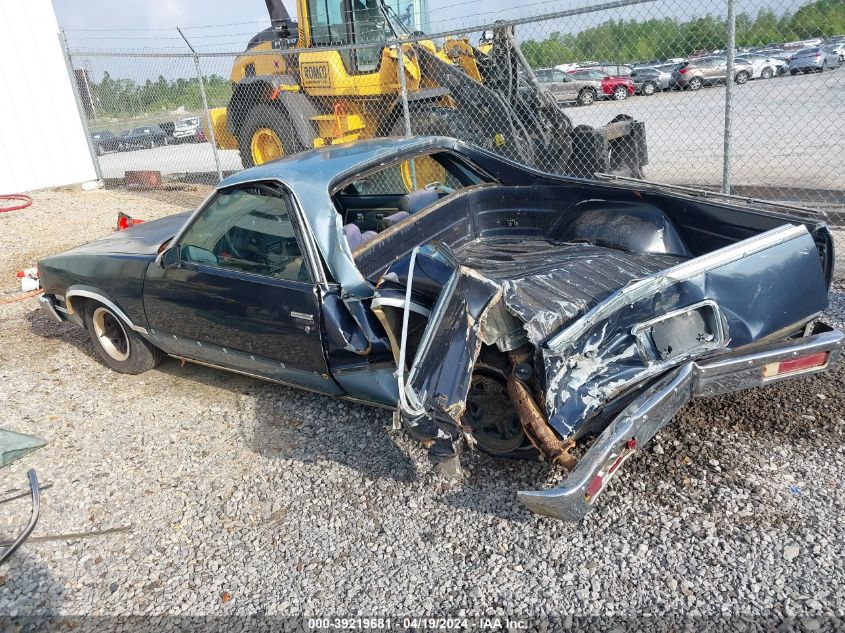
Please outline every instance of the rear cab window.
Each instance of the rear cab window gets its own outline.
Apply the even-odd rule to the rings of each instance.
[[[448,152],[436,152],[385,165],[340,184],[333,196],[336,208],[341,217],[350,246],[353,250],[380,232],[406,220],[411,216],[434,203],[467,187],[493,181],[492,177],[486,175],[457,156]]]

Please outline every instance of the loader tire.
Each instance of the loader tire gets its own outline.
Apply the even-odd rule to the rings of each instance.
[[[305,149],[298,140],[289,118],[285,112],[279,108],[264,103],[256,105],[250,110],[241,126],[237,136],[239,150],[244,169],[261,164],[301,151]]]
[[[432,136],[448,136],[462,139],[460,126],[454,124],[456,118],[452,112],[448,112],[448,108],[412,108],[410,112],[411,131],[413,135]],[[391,136],[405,136],[406,132],[404,117],[400,115],[394,122],[390,132]]]

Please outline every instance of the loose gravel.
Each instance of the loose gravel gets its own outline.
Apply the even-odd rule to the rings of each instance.
[[[472,453],[465,458],[466,479],[456,484],[432,472],[421,449],[400,432],[392,431],[389,413],[171,360],[143,376],[121,376],[102,365],[82,329],[46,319],[29,300],[0,307],[0,426],[43,436],[50,444],[0,473],[0,489],[23,486],[30,466],[53,485],[43,493],[42,514],[35,537],[129,527],[114,534],[28,543],[0,572],[0,615],[468,615],[515,616],[535,621],[547,615],[635,617],[649,615],[669,623],[684,618],[813,616],[815,622],[845,615],[845,488],[845,368],[842,364],[825,375],[727,397],[693,402],[643,453],[630,460],[581,527],[531,515],[516,501],[516,490],[553,486],[562,475],[545,464],[508,461]],[[0,294],[14,288],[13,270],[112,228],[119,210],[147,219],[180,210],[172,205],[127,193],[58,191],[36,194],[30,210],[0,217]],[[27,499],[3,508],[0,531],[8,535],[27,518]],[[833,294],[828,319],[845,324],[845,287]]]

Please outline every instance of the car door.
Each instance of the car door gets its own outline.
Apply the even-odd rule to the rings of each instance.
[[[578,90],[577,83],[572,78],[562,71],[556,69],[548,73],[550,81],[542,84],[553,93],[557,101],[566,101],[564,102],[574,101],[578,95]]]
[[[726,58],[713,58],[710,65],[709,76],[715,82],[720,82],[726,79],[727,75],[727,62]]]
[[[558,100],[567,101],[575,101],[578,97],[581,89],[585,87],[586,83],[577,80],[566,73],[556,69],[554,75],[556,91],[556,96]]]
[[[303,247],[305,235],[292,199],[279,185],[251,184],[220,191],[198,212],[173,245],[148,267],[144,288],[144,305],[149,329],[162,349],[173,355],[330,394],[341,392],[329,375],[321,337],[321,289],[317,282],[319,263],[305,255],[316,250]]]

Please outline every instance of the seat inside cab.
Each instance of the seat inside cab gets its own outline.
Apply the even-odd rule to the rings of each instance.
[[[464,163],[461,159],[447,152],[437,152],[390,164],[343,184],[333,197],[338,212],[342,215],[345,235],[351,249],[355,249],[372,239],[381,232],[403,221],[453,192],[485,181],[483,177]]]

